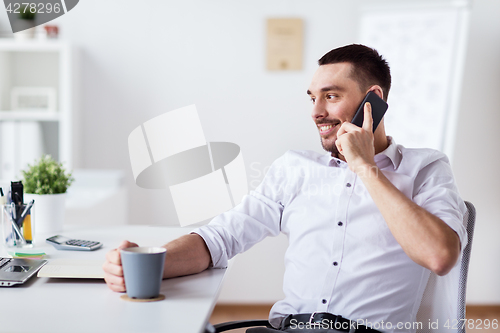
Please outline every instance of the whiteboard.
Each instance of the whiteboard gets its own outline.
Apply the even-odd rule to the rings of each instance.
[[[469,9],[467,1],[449,1],[438,5],[417,3],[400,6],[387,4],[371,8],[367,7],[363,8],[360,23],[360,43],[375,48],[388,62],[391,68],[392,84],[388,99],[389,108],[385,120],[386,132],[393,137],[397,143],[409,147],[422,147],[438,149],[446,153],[451,158],[453,152],[461,84],[465,54]]]

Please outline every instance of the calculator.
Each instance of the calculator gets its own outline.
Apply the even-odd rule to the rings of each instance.
[[[69,250],[86,251],[90,251],[95,250],[101,248],[103,244],[99,242],[95,241],[81,240],[77,239],[73,239],[59,235],[46,238],[46,242],[52,245],[59,250]]]

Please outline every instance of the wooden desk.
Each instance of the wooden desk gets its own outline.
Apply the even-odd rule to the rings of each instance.
[[[119,298],[122,294],[111,291],[103,280],[77,279],[54,279],[34,277],[22,286],[0,288],[1,300],[0,304],[1,332],[66,332],[141,332],[199,333],[203,331],[217,299],[226,270],[211,269],[199,274],[178,278],[163,280],[161,291],[167,298],[163,301],[147,303],[128,302]],[[55,250],[51,245],[38,241],[36,247],[48,254],[47,259],[65,258],[101,260],[104,262],[105,254],[110,250],[117,247],[121,240],[126,239],[136,242],[141,246],[161,245],[182,235],[190,232],[193,228],[154,227],[141,226],[121,226],[115,227],[89,229],[80,227],[74,227],[61,233],[67,237],[101,241],[104,245],[102,249],[92,252]],[[0,254],[5,255],[3,247]]]

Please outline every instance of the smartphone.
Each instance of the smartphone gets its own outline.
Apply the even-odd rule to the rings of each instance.
[[[375,93],[373,91],[369,91],[361,103],[353,118],[351,122],[352,123],[361,128],[363,123],[364,117],[364,106],[366,102],[370,102],[372,108],[373,128],[374,133],[376,129],[384,115],[389,105]]]

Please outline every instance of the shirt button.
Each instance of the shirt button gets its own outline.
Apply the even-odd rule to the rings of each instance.
[[[325,304],[327,303],[327,300],[326,299],[322,299],[322,303]]]
[[[338,224],[338,226],[342,226],[343,224],[343,222],[339,221]]]
[[[338,265],[338,262],[333,262],[333,265],[336,266]]]
[[[347,187],[351,187],[351,184],[349,183],[346,184]]]

